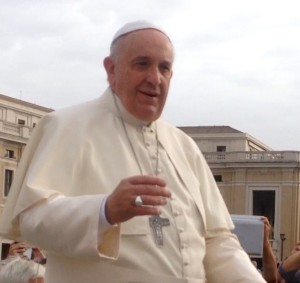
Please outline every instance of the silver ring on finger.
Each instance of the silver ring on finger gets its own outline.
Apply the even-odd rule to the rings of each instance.
[[[134,202],[136,206],[142,206],[143,205],[143,201],[141,197],[141,196],[138,195],[138,197],[137,195]]]

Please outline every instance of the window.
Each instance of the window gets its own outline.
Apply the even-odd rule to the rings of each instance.
[[[7,158],[15,158],[14,153],[14,151],[12,150],[6,149],[5,156]]]
[[[226,152],[226,146],[217,146],[217,152]]]
[[[253,208],[252,214],[255,215],[262,215],[267,217],[272,227],[274,227],[275,223],[275,210],[276,208],[275,203],[276,193],[275,195],[275,190],[253,190],[252,194],[253,194],[252,198]],[[274,230],[273,228],[270,232],[270,238],[274,240]]]
[[[217,159],[221,160],[225,160],[226,158],[226,152],[225,154],[226,150],[226,146],[217,146],[217,150],[218,154],[217,155]]]
[[[5,169],[4,184],[4,195],[5,197],[8,196],[9,191],[13,180],[14,171],[9,169]]]
[[[18,124],[21,125],[25,125],[25,120],[21,119],[18,119]]]
[[[216,182],[223,182],[222,175],[214,175],[214,178]]]

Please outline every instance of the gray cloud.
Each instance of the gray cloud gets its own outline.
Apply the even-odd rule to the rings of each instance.
[[[142,19],[153,21],[165,28],[173,40],[176,50],[176,58],[173,80],[164,118],[177,125],[229,125],[254,136],[275,149],[300,149],[300,135],[297,131],[300,115],[298,109],[299,98],[300,46],[298,35],[300,30],[299,5],[297,1],[260,1],[216,0],[210,1],[188,0],[152,0],[110,1],[82,0],[47,1],[27,0],[21,1],[1,1],[0,19],[0,93],[22,99],[48,107],[60,108],[97,97],[106,87],[106,76],[102,67],[102,60],[108,53],[109,44],[114,32],[127,21]]]

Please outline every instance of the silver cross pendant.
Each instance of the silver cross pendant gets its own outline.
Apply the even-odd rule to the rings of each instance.
[[[149,218],[149,222],[150,226],[151,227],[155,242],[157,246],[163,246],[163,232],[162,228],[165,226],[169,226],[170,224],[170,222],[168,218],[162,218],[158,215],[154,215]]]

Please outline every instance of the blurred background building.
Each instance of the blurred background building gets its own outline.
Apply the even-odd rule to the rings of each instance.
[[[239,131],[228,126],[200,126],[198,127],[181,127],[179,128],[193,138],[203,153],[211,169],[215,179],[231,214],[262,215],[268,217],[273,229],[272,234],[272,243],[273,249],[279,259],[289,254],[295,244],[299,239],[299,197],[300,193],[299,180],[299,151],[275,151],[255,138],[248,134]]]
[[[19,162],[29,138],[30,138],[32,131],[37,124],[41,117],[54,110],[40,106],[0,94],[0,186],[1,190],[0,197],[0,217],[14,177]],[[6,242],[6,238],[1,240]]]

